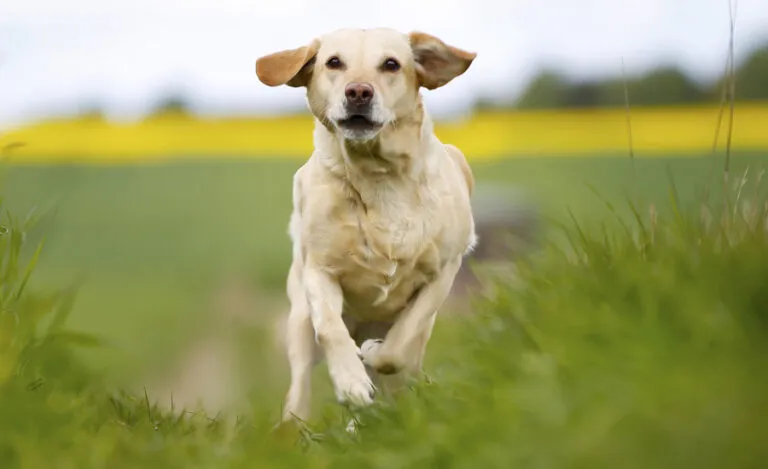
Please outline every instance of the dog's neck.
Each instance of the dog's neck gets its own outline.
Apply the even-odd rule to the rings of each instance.
[[[324,166],[333,174],[341,178],[358,190],[361,184],[369,185],[378,181],[384,181],[394,179],[407,179],[418,180],[423,176],[428,162],[426,158],[433,134],[433,124],[420,99],[413,112],[396,122],[386,125],[373,140],[358,142],[345,139],[329,125],[316,119],[314,138],[316,148],[323,148],[323,153],[319,155]]]

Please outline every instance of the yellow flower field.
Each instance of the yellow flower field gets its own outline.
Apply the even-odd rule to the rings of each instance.
[[[270,118],[233,118],[207,119],[170,114],[153,117],[137,123],[120,124],[89,118],[43,122],[0,135],[0,148],[6,148],[14,161],[35,163],[78,162],[106,163],[129,161],[157,161],[177,157],[307,157],[312,150],[312,118],[308,115]],[[626,110],[622,109],[567,111],[513,111],[477,113],[467,120],[455,122],[437,122],[437,133],[444,141],[456,144],[473,160],[515,156],[569,155],[626,152],[629,144]],[[637,157],[686,153],[697,154],[712,149],[719,112],[719,105],[683,108],[634,108],[631,112],[632,141]],[[734,121],[733,146],[735,150],[768,149],[768,104],[737,105]],[[728,114],[726,110],[720,131],[719,146],[725,145]]]

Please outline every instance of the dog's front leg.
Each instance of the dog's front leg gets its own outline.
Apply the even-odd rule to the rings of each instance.
[[[315,341],[313,325],[311,319],[310,309],[302,281],[302,272],[300,263],[294,262],[289,272],[287,290],[291,306],[286,326],[286,345],[290,368],[290,386],[286,399],[283,417],[283,421],[288,421],[293,419],[306,420],[310,417],[311,395],[311,372],[319,357]]]
[[[341,402],[362,406],[372,403],[374,387],[360,358],[359,350],[342,319],[343,295],[339,283],[328,273],[317,267],[308,265],[304,273],[304,282],[311,309],[311,316],[317,342],[324,352],[337,398]]]
[[[461,264],[461,256],[448,262],[435,279],[430,283],[424,286],[412,303],[402,312],[382,342],[363,344],[362,351],[364,363],[383,375],[391,375],[404,371],[408,373],[420,373],[424,354],[434,325],[438,310],[446,300],[449,294],[455,277]]]

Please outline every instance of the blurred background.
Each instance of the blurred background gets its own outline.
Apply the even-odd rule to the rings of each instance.
[[[247,377],[279,397],[285,388],[282,363],[267,374],[265,357],[277,356],[274,331],[281,326],[274,318],[285,311],[284,283],[291,247],[287,236],[292,174],[312,152],[312,123],[301,89],[265,87],[255,78],[254,61],[261,55],[301,45],[335,28],[386,26],[406,31],[423,30],[479,55],[467,73],[444,88],[424,93],[427,105],[437,122],[437,136],[463,149],[479,181],[475,203],[482,241],[478,256],[486,260],[508,258],[505,252],[524,254],[549,235],[552,222],[569,220],[569,210],[583,220],[599,220],[607,210],[599,197],[638,198],[647,204],[665,204],[672,174],[681,195],[691,201],[709,181],[720,181],[729,112],[721,113],[729,51],[729,4],[719,0],[512,0],[370,1],[363,6],[353,1],[138,0],[25,0],[0,3],[0,147],[6,160],[2,193],[12,212],[22,217],[34,209],[41,219],[31,236],[46,243],[32,285],[41,289],[81,282],[71,319],[72,327],[106,337],[108,351],[86,354],[89,362],[122,380],[147,385],[148,364],[158,375],[153,397],[174,387],[177,405],[185,389],[215,405],[229,398],[233,386],[215,387],[232,376]],[[768,7],[764,0],[739,1],[734,51],[736,86],[732,144],[734,174],[765,160],[758,154],[768,148]],[[233,334],[252,334],[244,361],[234,366]],[[457,283],[457,296],[479,282],[466,270]],[[512,245],[504,233],[517,235]]]

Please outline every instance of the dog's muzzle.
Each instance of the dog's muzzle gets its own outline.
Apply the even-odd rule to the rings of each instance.
[[[346,115],[345,117],[337,121],[337,125],[343,130],[347,132],[350,137],[363,139],[372,137],[384,124],[373,118],[374,102],[375,92],[373,86],[368,83],[353,82],[346,85],[345,90],[345,102],[344,107]]]

